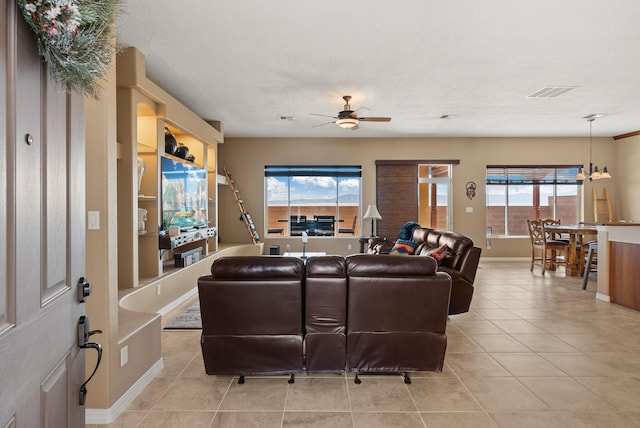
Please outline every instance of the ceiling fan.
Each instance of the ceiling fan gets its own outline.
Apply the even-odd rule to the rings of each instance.
[[[391,121],[391,117],[357,117],[356,111],[352,110],[349,103],[352,97],[349,94],[342,97],[345,101],[344,110],[339,112],[337,116],[333,116],[318,114],[312,114],[317,116],[330,117],[336,120],[315,126],[316,127],[326,125],[332,123],[334,123],[343,128],[348,129],[355,130],[359,128],[359,122],[363,121],[376,122],[387,122]],[[362,107],[357,110],[360,110],[367,107]]]

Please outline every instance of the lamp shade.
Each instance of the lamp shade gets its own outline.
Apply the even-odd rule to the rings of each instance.
[[[368,205],[367,211],[363,217],[363,219],[367,220],[372,219],[381,220],[382,218],[376,206],[377,205]]]
[[[308,242],[308,236],[307,232],[302,232],[301,236],[301,240],[303,244],[307,244]]]

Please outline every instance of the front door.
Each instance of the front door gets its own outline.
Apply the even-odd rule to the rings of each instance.
[[[0,154],[0,307],[0,427],[84,427],[84,407],[80,405],[80,389],[85,377],[84,360],[86,351],[78,347],[78,322],[85,309],[78,297],[78,280],[84,273],[84,215],[85,205],[84,172],[84,119],[83,98],[63,92],[48,79],[46,66],[40,58],[35,38],[23,20],[14,0],[0,0]]]

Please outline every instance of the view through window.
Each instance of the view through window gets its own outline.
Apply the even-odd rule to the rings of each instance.
[[[418,171],[419,216],[419,222],[422,226],[444,230],[452,230],[452,226],[450,205],[451,183],[451,165],[445,164],[441,165],[433,164],[418,164]]]
[[[558,220],[565,224],[574,224],[579,221],[581,201],[581,182],[575,179],[579,166],[575,165],[567,166],[486,166],[486,224],[488,236],[528,236],[526,219],[541,219],[550,218]]]
[[[300,236],[304,231],[310,236],[334,237],[339,236],[358,236],[361,225],[360,217],[361,191],[361,166],[265,166],[266,231],[269,237],[286,236]]]

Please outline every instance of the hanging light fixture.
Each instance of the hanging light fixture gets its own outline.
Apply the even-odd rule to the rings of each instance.
[[[348,117],[346,118],[337,119],[335,123],[339,125],[340,127],[348,129],[352,128],[358,125],[359,121],[357,118]]]
[[[606,178],[611,178],[611,177],[606,166],[606,164],[601,172],[598,167],[599,166],[593,164],[592,159],[592,124],[595,119],[604,116],[603,114],[592,114],[584,117],[589,123],[589,168],[587,176],[581,167],[576,175],[576,180],[584,180],[588,178],[589,181],[601,179]]]

